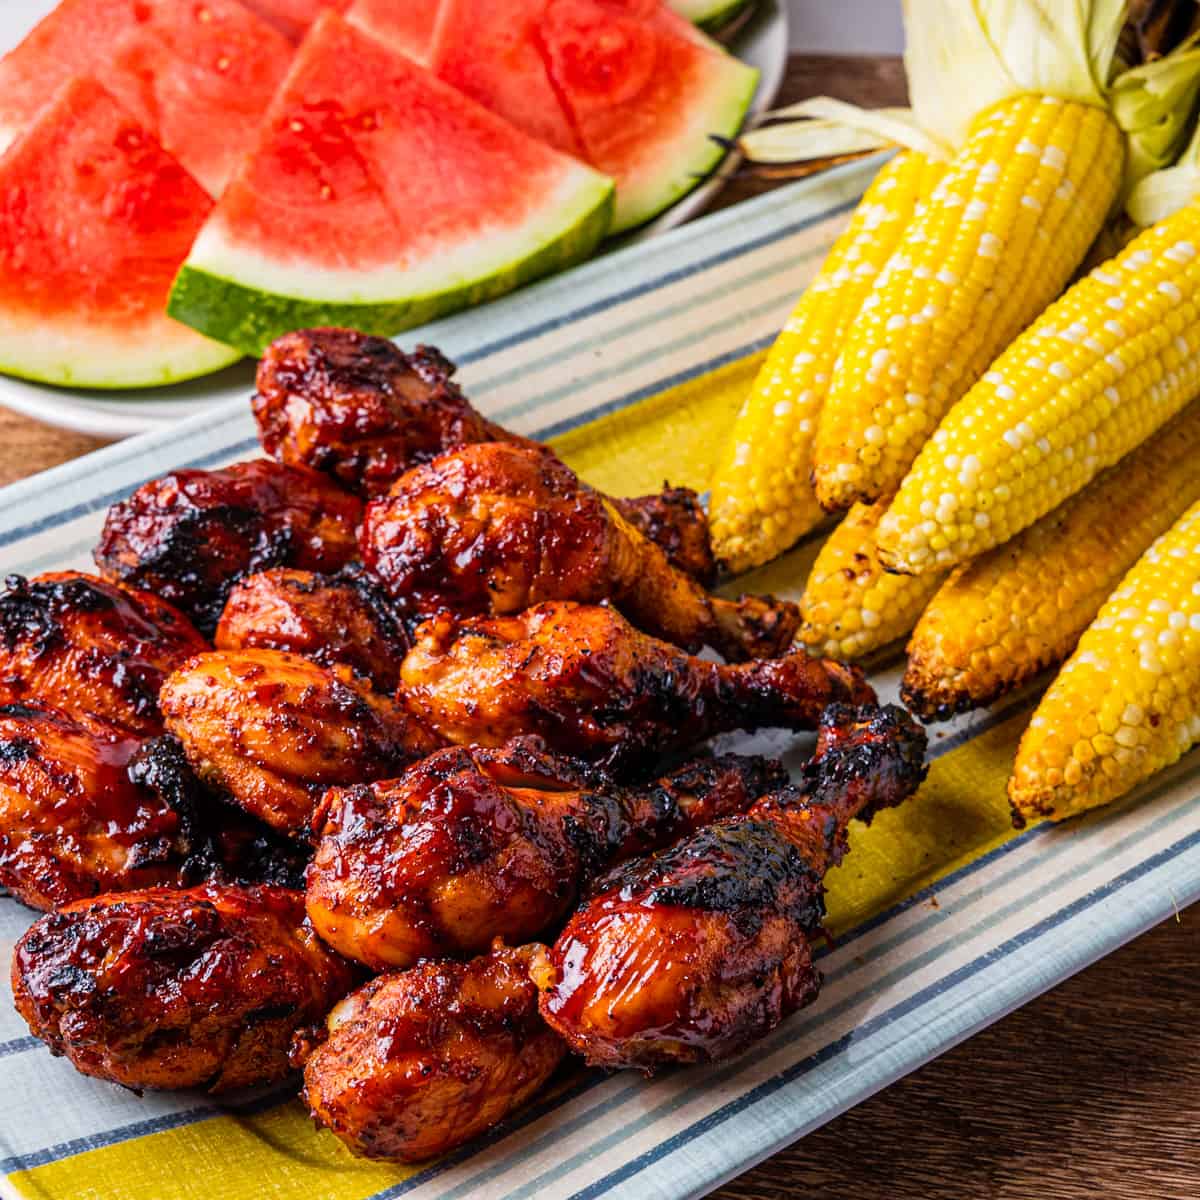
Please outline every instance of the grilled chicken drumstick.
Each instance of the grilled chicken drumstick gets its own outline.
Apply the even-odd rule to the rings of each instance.
[[[9,576],[0,599],[0,696],[10,702],[42,702],[85,718],[96,717],[132,734],[151,736],[163,730],[156,700],[164,677],[190,656],[207,648],[205,641],[182,613],[152,594],[76,572],[58,572],[28,580],[18,575]]]
[[[455,747],[432,754],[397,779],[327,792],[313,822],[322,836],[307,875],[307,909],[318,934],[333,948],[378,970],[408,966],[422,958],[482,954],[497,936],[514,945],[546,933],[564,918],[584,885],[609,863],[663,844],[717,817],[747,809],[756,798],[787,783],[786,771],[774,761],[733,756],[694,760],[647,788],[621,788],[575,761],[548,753],[537,739],[525,738],[496,749]]]
[[[335,486],[324,474],[306,469],[257,459],[216,470],[179,470],[141,486],[126,500],[110,507],[94,558],[104,577],[152,591],[185,612],[205,635],[213,633],[230,587],[243,575],[281,565],[316,571],[335,571],[357,556],[356,530],[361,518],[362,502]]]
[[[306,1058],[304,1095],[314,1118],[331,1129],[355,1153],[370,1158],[419,1163],[473,1139],[539,1093],[565,1055],[565,1045],[537,1015],[537,991],[528,975],[534,948],[497,949],[468,963],[428,962],[404,972],[380,976],[349,995],[328,1015],[327,1040]],[[297,1058],[310,1049],[301,1043]]]
[[[408,636],[381,587],[368,573],[353,565],[332,576],[292,569],[280,568],[247,576],[232,588],[213,639],[218,650],[261,648],[294,652],[328,667],[344,663],[383,692],[393,692],[399,683],[400,664],[408,647]]]
[[[834,707],[826,713],[804,784],[764,798],[746,813],[713,823],[652,857],[631,861],[601,880],[549,951],[535,965],[542,1015],[573,1049],[593,1065],[650,1069],[670,1064],[717,1060],[736,1054],[816,996],[821,979],[811,960],[809,940],[819,931],[823,917],[823,875],[844,856],[849,820],[862,819],[911,795],[924,776],[925,735],[903,709]]]
[[[637,628],[694,652],[709,644],[730,659],[771,658],[783,653],[793,640],[801,619],[796,604],[746,595],[736,602],[710,596],[691,578],[671,565],[663,551],[644,537],[552,454],[537,447],[491,442],[465,446],[404,474],[385,496],[367,505],[360,542],[363,560],[411,615],[425,618],[445,609],[460,615],[511,615],[544,601],[612,602]]]
[[[474,443],[501,441],[536,449],[536,444],[509,432],[479,415],[452,379],[455,367],[435,349],[422,347],[407,355],[389,340],[343,329],[308,329],[284,335],[269,346],[260,363],[252,405],[265,451],[280,462],[324,471],[349,490],[368,499],[384,495],[403,473],[454,448]],[[707,519],[694,491],[667,488],[662,495],[612,501],[625,518],[647,537],[660,544],[675,566],[707,585],[716,574],[709,541]]]
[[[351,968],[322,945],[305,921],[302,895],[282,888],[208,886],[185,891],[151,889],[80,902],[38,920],[15,945],[12,969],[13,992],[18,1011],[55,1055],[66,1055],[80,1072],[134,1088],[206,1088],[217,1091],[272,1082],[289,1072],[288,1048],[295,1031],[321,1019],[356,982]]]
[[[181,885],[194,846],[185,820],[166,800],[136,786],[126,772],[141,743],[120,729],[91,718],[86,725],[55,709],[33,704],[0,706],[0,881],[18,900],[34,908],[48,910],[101,893],[164,884]]]
[[[178,737],[194,770],[206,784],[226,791],[241,807],[278,831],[300,839],[308,836],[314,809],[324,788],[394,776],[412,761],[442,745],[391,699],[375,693],[345,666],[325,667],[296,655],[270,650],[213,651],[194,657],[165,681],[159,701],[168,731]]]
[[[875,696],[857,669],[795,653],[781,659],[726,666],[699,659],[640,633],[611,608],[559,602],[539,605],[518,616],[462,619],[444,614],[420,626],[402,668],[401,697],[418,719],[447,742],[496,746],[522,734],[536,733],[555,751],[619,767],[635,766],[670,750],[692,745],[720,731],[777,726],[799,729],[814,728],[825,705],[835,701],[870,703]]]

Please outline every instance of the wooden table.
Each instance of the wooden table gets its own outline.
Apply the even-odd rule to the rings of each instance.
[[[1196,1200],[1200,1195],[1200,1059],[1196,1030],[1200,953],[1200,921],[1190,912],[1168,922],[718,1191],[719,1200],[910,1200]],[[792,100],[823,92],[870,105],[903,103],[903,77],[896,60],[794,56],[782,98]],[[0,409],[0,483],[7,483],[102,446],[98,439],[64,433]],[[771,184],[740,178],[722,195],[722,205],[753,195]]]

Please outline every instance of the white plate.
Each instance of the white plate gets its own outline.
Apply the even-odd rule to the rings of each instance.
[[[97,436],[117,438],[166,428],[216,402],[247,394],[253,375],[251,365],[245,363],[199,380],[160,389],[113,392],[51,387],[0,376],[0,405],[55,426]],[[765,111],[776,97],[785,75],[789,49],[787,9],[779,0],[763,0],[753,18],[731,43],[730,49],[762,74],[751,115]],[[711,178],[629,240],[642,240],[659,235],[700,214],[712,201],[733,165],[731,154]],[[17,44],[35,22],[56,6],[57,0],[0,0],[0,53]],[[420,337],[419,330],[405,332],[405,339]]]

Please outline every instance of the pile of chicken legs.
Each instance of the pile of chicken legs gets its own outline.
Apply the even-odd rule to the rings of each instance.
[[[550,450],[488,422],[466,401],[442,355],[342,330],[305,330],[278,340],[261,361],[253,405],[267,459],[165,474],[110,509],[94,557],[99,572],[9,577],[0,600],[0,884],[43,913],[14,948],[15,1003],[34,1033],[83,1072],[133,1088],[234,1088],[280,1080],[301,1067],[310,1111],[360,1155],[418,1162],[479,1135],[539,1091],[570,1051],[604,1067],[656,1068],[733,1056],[817,994],[810,940],[820,932],[824,874],[847,851],[847,825],[910,796],[923,778],[924,734],[901,709],[881,707],[858,671],[795,650],[796,606],[769,596],[719,599],[703,507],[686,488],[634,500],[609,498],[584,484]],[[794,782],[775,761],[697,750],[715,733],[764,727],[817,731],[815,755]]]

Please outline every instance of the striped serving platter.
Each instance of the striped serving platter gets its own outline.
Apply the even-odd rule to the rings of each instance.
[[[0,1194],[50,1200],[363,1200],[367,1197],[674,1200],[697,1196],[856,1103],[1200,896],[1200,757],[1191,756],[1121,805],[1064,826],[1012,831],[1003,794],[1007,771],[1035,693],[936,729],[929,780],[915,801],[853,831],[851,855],[829,878],[830,944],[819,953],[826,984],[821,999],[732,1063],[656,1076],[567,1071],[539,1101],[474,1145],[442,1160],[412,1170],[356,1161],[327,1132],[315,1131],[291,1089],[215,1100],[203,1094],[134,1094],[78,1075],[31,1038],[9,1003],[0,1005]],[[643,492],[667,479],[703,489],[731,418],[766,347],[879,163],[853,165],[782,189],[415,334],[459,361],[466,390],[486,413],[522,432],[549,439],[586,478],[610,491]],[[172,467],[217,465],[256,453],[244,394],[172,430],[129,441],[0,492],[0,562],[6,574],[86,566],[107,505]],[[820,541],[817,536],[739,585],[796,595]],[[727,747],[767,749],[802,761],[812,741],[769,734],[722,739]],[[0,904],[0,938],[9,949],[32,915],[9,900]],[[873,678],[886,698],[897,695],[899,664],[881,663]]]

